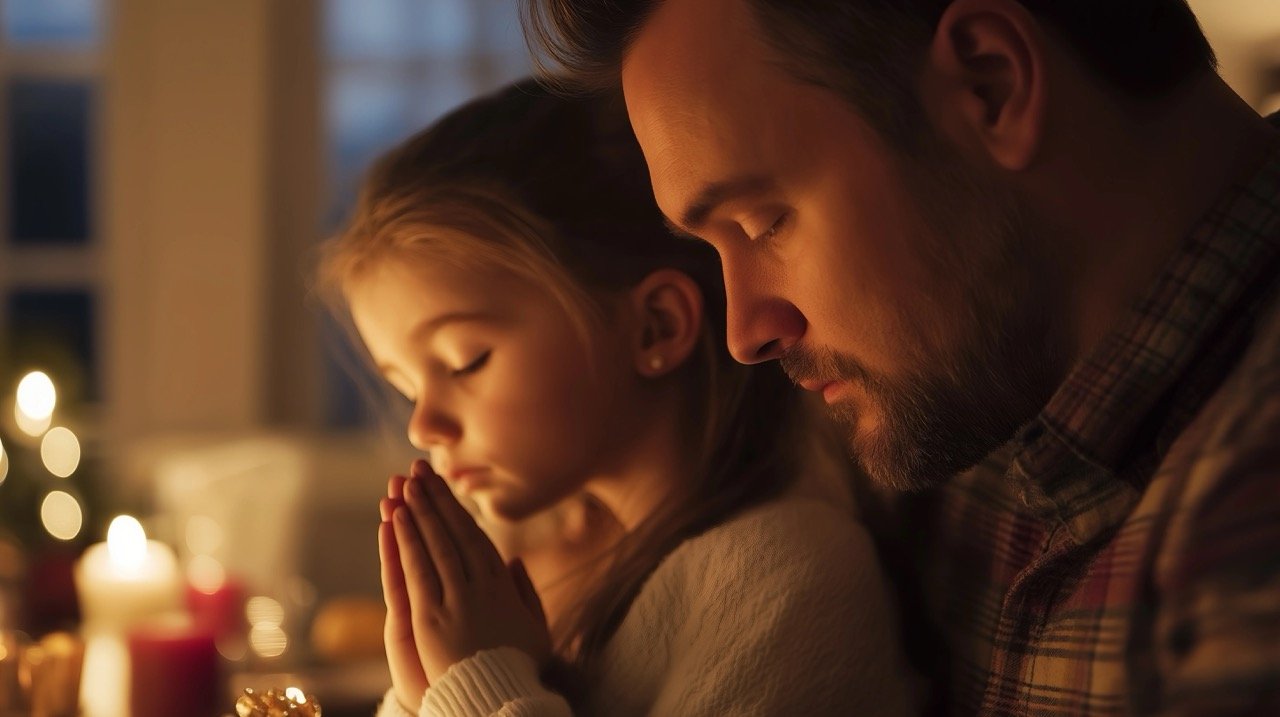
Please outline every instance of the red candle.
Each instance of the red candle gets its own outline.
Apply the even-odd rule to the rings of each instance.
[[[218,585],[199,587],[190,584],[187,589],[186,600],[188,610],[196,626],[213,633],[216,639],[238,636],[243,637],[247,629],[244,610],[245,606],[245,593],[240,584],[233,579],[228,578]]]
[[[130,701],[132,717],[173,717],[178,714],[194,717],[212,717],[218,714],[221,685],[218,656],[213,634],[207,630],[185,626],[151,624],[136,628],[129,633],[127,640],[130,662]]]

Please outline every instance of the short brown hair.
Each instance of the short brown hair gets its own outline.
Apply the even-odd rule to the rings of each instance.
[[[942,15],[953,0],[746,0],[764,31],[766,41],[779,52],[785,67],[797,78],[832,90],[853,104],[884,136],[903,143],[915,137],[923,118],[911,81]],[[1216,69],[1216,58],[1186,0],[1018,0],[1047,27],[1065,41],[1098,77],[1125,94],[1140,98],[1160,97],[1194,74]],[[616,83],[621,59],[637,33],[662,0],[522,0],[525,32],[543,74],[551,81],[593,90]]]

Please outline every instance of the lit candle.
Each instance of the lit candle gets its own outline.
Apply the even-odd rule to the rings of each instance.
[[[74,576],[84,622],[86,649],[81,701],[85,717],[123,717],[128,714],[128,663],[123,638],[129,629],[151,619],[179,610],[181,603],[181,586],[176,557],[168,546],[148,539],[138,520],[128,516],[118,516],[110,525],[106,542],[90,545],[76,565]]]
[[[118,516],[110,525],[106,542],[92,545],[85,552],[76,567],[75,579],[87,632],[100,630],[121,633],[133,624],[181,608],[180,580],[176,557],[167,545],[147,538],[140,523],[130,516]]]

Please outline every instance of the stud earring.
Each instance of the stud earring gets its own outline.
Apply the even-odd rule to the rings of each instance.
[[[659,355],[650,356],[648,364],[651,371],[659,371],[663,369],[665,362],[663,358]]]

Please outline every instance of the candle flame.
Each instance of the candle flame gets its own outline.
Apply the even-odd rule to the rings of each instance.
[[[128,515],[120,515],[113,519],[108,529],[107,540],[107,548],[111,563],[121,568],[135,570],[143,565],[147,551],[147,543],[145,531],[138,520]]]

